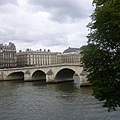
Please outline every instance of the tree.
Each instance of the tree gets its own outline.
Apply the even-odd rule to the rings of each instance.
[[[95,9],[92,15],[91,16],[91,20],[92,20],[88,25],[87,27],[89,28],[90,32],[87,37],[88,39],[88,43],[86,46],[82,46],[80,50],[81,50],[81,63],[84,69],[89,73],[87,77],[91,84],[91,87],[93,91],[93,96],[97,99],[101,101],[104,101],[104,107],[107,107],[109,111],[112,109],[116,110],[116,107],[120,107],[120,0],[94,0],[92,5],[95,5]]]

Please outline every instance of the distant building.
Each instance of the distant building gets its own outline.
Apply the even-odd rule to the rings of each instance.
[[[41,65],[39,66],[46,65],[60,64],[67,63],[78,63],[80,62],[80,58],[79,49],[77,48],[75,49],[74,47],[74,49],[69,47],[69,48],[65,50],[62,54],[57,52],[51,52],[50,50],[46,51],[45,48],[43,52],[41,49],[36,51],[34,51],[30,49],[28,49],[25,51],[20,50],[17,54],[17,66],[20,67],[34,66]]]
[[[0,44],[0,68],[12,68],[17,66],[16,59],[16,46],[12,43],[10,41],[8,45],[4,44],[6,45]]]
[[[58,64],[58,61],[60,64],[61,58],[58,56],[56,55],[60,53],[54,52],[49,51],[51,50],[46,51],[45,48],[43,52],[41,49],[36,51],[30,50],[32,49],[27,49],[26,51],[22,51],[20,50],[17,54],[17,63],[18,67],[31,66],[41,65],[39,66],[45,65]]]
[[[78,51],[74,51],[74,52],[70,50],[70,51],[66,53],[67,52],[62,53],[56,52],[51,52],[50,50],[46,51],[45,48],[43,52],[41,49],[36,51],[30,50],[32,49],[28,49],[25,51],[20,50],[17,54],[17,66],[20,67],[34,66],[41,65],[39,66],[46,65],[60,64],[67,63],[79,63],[80,61],[80,55]],[[76,50],[78,50],[77,48]],[[66,49],[65,51],[67,51]]]
[[[79,48],[70,48],[70,47],[63,52],[64,53],[56,52],[52,52],[49,50],[46,51],[44,48],[43,52],[41,49],[36,51],[30,50],[32,49],[28,49],[25,51],[19,50],[18,54],[17,52],[16,54],[16,48],[14,44],[10,42],[8,43],[10,44],[6,45],[0,44],[0,69],[3,68],[9,68],[31,66],[36,66],[40,65],[38,66],[47,65],[59,64],[70,63],[80,63],[80,53]]]
[[[62,63],[80,63],[80,48],[72,48],[70,47],[64,51],[62,55]]]
[[[68,53],[70,54],[62,54],[61,57],[61,63],[80,63],[80,54],[74,53],[75,54]]]

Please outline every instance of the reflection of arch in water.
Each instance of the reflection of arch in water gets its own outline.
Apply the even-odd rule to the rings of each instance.
[[[6,80],[24,80],[24,73],[22,72],[16,72],[9,74],[6,78]]]
[[[63,68],[65,69],[61,69],[60,72],[59,70],[55,77],[55,80],[61,81],[62,80],[73,80],[73,76],[75,73],[75,71],[71,69],[67,68]]]
[[[43,71],[39,70],[38,70],[34,72],[32,76],[32,80],[46,80],[46,75]]]

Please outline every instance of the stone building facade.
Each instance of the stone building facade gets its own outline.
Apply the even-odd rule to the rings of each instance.
[[[23,67],[32,66],[36,66],[40,65],[38,66],[47,65],[60,64],[75,63],[79,63],[80,61],[80,57],[79,48],[70,48],[70,47],[63,52],[64,53],[56,52],[52,52],[49,50],[45,50],[44,48],[43,52],[41,49],[39,50],[34,51],[30,49],[28,49],[25,51],[19,50],[19,52],[16,52],[16,46],[12,43],[10,41],[8,45],[6,45],[0,44],[0,69],[5,68]]]
[[[72,48],[70,47],[64,51],[62,55],[62,63],[80,63],[80,48]]]
[[[46,51],[47,50],[42,51],[41,49],[36,51],[30,50],[32,49],[27,49],[26,51],[22,51],[20,50],[17,54],[17,66],[19,67],[36,66],[40,65],[38,66],[47,65],[59,64],[68,63],[79,63],[80,61],[80,54],[78,52],[70,53],[72,52],[67,53],[51,52],[50,50]]]
[[[16,59],[17,61],[16,56],[16,46],[12,43],[10,41],[8,45],[4,44],[6,45],[0,44],[0,68],[13,68],[17,66],[17,62]]]
[[[22,51],[20,50],[17,54],[17,63],[18,67],[30,66],[34,66],[41,65],[39,66],[45,65],[49,65],[58,63],[60,58],[56,55],[60,54],[56,52],[51,52],[50,50],[46,51],[47,50],[42,51],[41,49],[36,51],[30,50],[32,49],[27,49],[26,51]]]
[[[61,63],[80,63],[80,54],[76,53],[70,53],[68,54],[62,54],[61,57]]]

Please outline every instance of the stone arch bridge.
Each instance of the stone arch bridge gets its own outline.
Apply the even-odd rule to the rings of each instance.
[[[46,84],[47,83],[64,82],[73,80],[73,76],[76,75],[78,75],[80,79],[80,83],[81,87],[83,85],[87,85],[88,83],[88,81],[86,79],[86,74],[83,74],[83,68],[79,66],[81,65],[79,64],[57,64],[59,65],[55,65],[39,66],[26,67],[18,68],[1,69],[0,70],[0,80],[20,80],[29,81],[42,80],[46,80]]]

